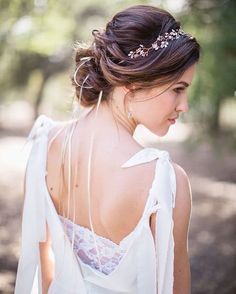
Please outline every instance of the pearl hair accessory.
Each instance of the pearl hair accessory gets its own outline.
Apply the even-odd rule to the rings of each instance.
[[[189,37],[191,39],[195,38],[194,37],[188,33],[184,32],[181,28],[174,30],[173,28],[169,33],[167,32],[163,35],[159,35],[154,43],[152,43],[150,47],[144,47],[144,45],[140,44],[140,46],[135,50],[131,50],[128,55],[131,59],[141,56],[143,57],[148,56],[150,50],[154,49],[156,51],[160,49],[165,48],[169,45],[169,41],[176,39],[178,39],[181,35]]]

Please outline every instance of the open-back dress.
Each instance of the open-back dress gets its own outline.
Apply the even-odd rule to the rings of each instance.
[[[21,253],[18,266],[15,289],[15,294],[31,294],[42,293],[39,248],[39,242],[46,241],[46,235],[47,225],[50,232],[55,263],[55,274],[48,290],[48,294],[119,294],[123,293],[130,294],[173,294],[174,255],[173,220],[173,209],[175,205],[176,185],[176,179],[174,169],[168,152],[150,147],[143,148],[122,164],[121,168],[127,168],[156,160],[155,176],[151,186],[142,216],[133,231],[129,234],[118,244],[114,243],[110,240],[95,234],[87,228],[74,223],[58,214],[48,191],[45,178],[47,174],[46,165],[48,145],[48,132],[59,123],[44,115],[40,115],[35,122],[28,137],[32,142],[32,147],[27,164],[25,182],[25,196],[22,220],[22,230]],[[157,212],[155,228],[155,239],[153,237],[149,222],[151,214]],[[94,237],[96,238],[102,260],[102,267],[98,265],[95,254]],[[72,243],[72,230],[74,234]]]

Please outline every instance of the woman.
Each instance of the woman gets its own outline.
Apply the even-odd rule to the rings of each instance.
[[[78,119],[62,123],[56,122],[44,116],[38,118],[29,136],[34,142],[27,168],[25,182],[26,186],[22,234],[22,254],[19,262],[15,293],[76,293],[166,293],[184,294],[190,293],[190,270],[188,258],[188,231],[191,208],[191,192],[188,177],[182,168],[171,161],[168,152],[152,148],[143,148],[133,139],[133,134],[138,124],[142,124],[157,136],[164,136],[182,112],[188,111],[187,88],[192,82],[200,49],[196,39],[182,30],[179,23],[166,11],[150,6],[138,5],[117,13],[107,25],[104,31],[93,30],[94,41],[91,46],[85,47],[78,44],[75,57],[76,67],[72,80],[79,102],[87,112],[82,112]]]

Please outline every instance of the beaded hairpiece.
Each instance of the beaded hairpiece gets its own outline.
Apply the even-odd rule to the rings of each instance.
[[[159,35],[154,43],[152,43],[150,47],[144,47],[144,45],[140,44],[140,45],[135,51],[133,50],[130,51],[128,55],[128,56],[132,58],[132,59],[141,56],[143,57],[148,56],[150,50],[155,49],[153,50],[158,50],[162,48],[166,48],[169,44],[169,41],[176,39],[178,39],[181,35],[189,37],[191,39],[195,38],[189,34],[183,31],[182,28],[181,28],[174,30],[173,28],[169,33],[167,32],[163,35]]]

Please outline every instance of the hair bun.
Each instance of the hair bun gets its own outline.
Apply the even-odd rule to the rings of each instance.
[[[75,86],[76,92],[76,96],[79,98],[81,90],[82,91],[81,104],[84,106],[91,106],[97,102],[100,91],[103,90],[105,94],[106,94],[109,87],[108,83],[105,79],[100,68],[100,60],[101,54],[97,47],[93,44],[90,48],[84,44],[76,43],[76,52],[75,57],[76,67],[73,75],[71,79],[72,81],[72,85]],[[103,95],[104,100],[106,95]]]

